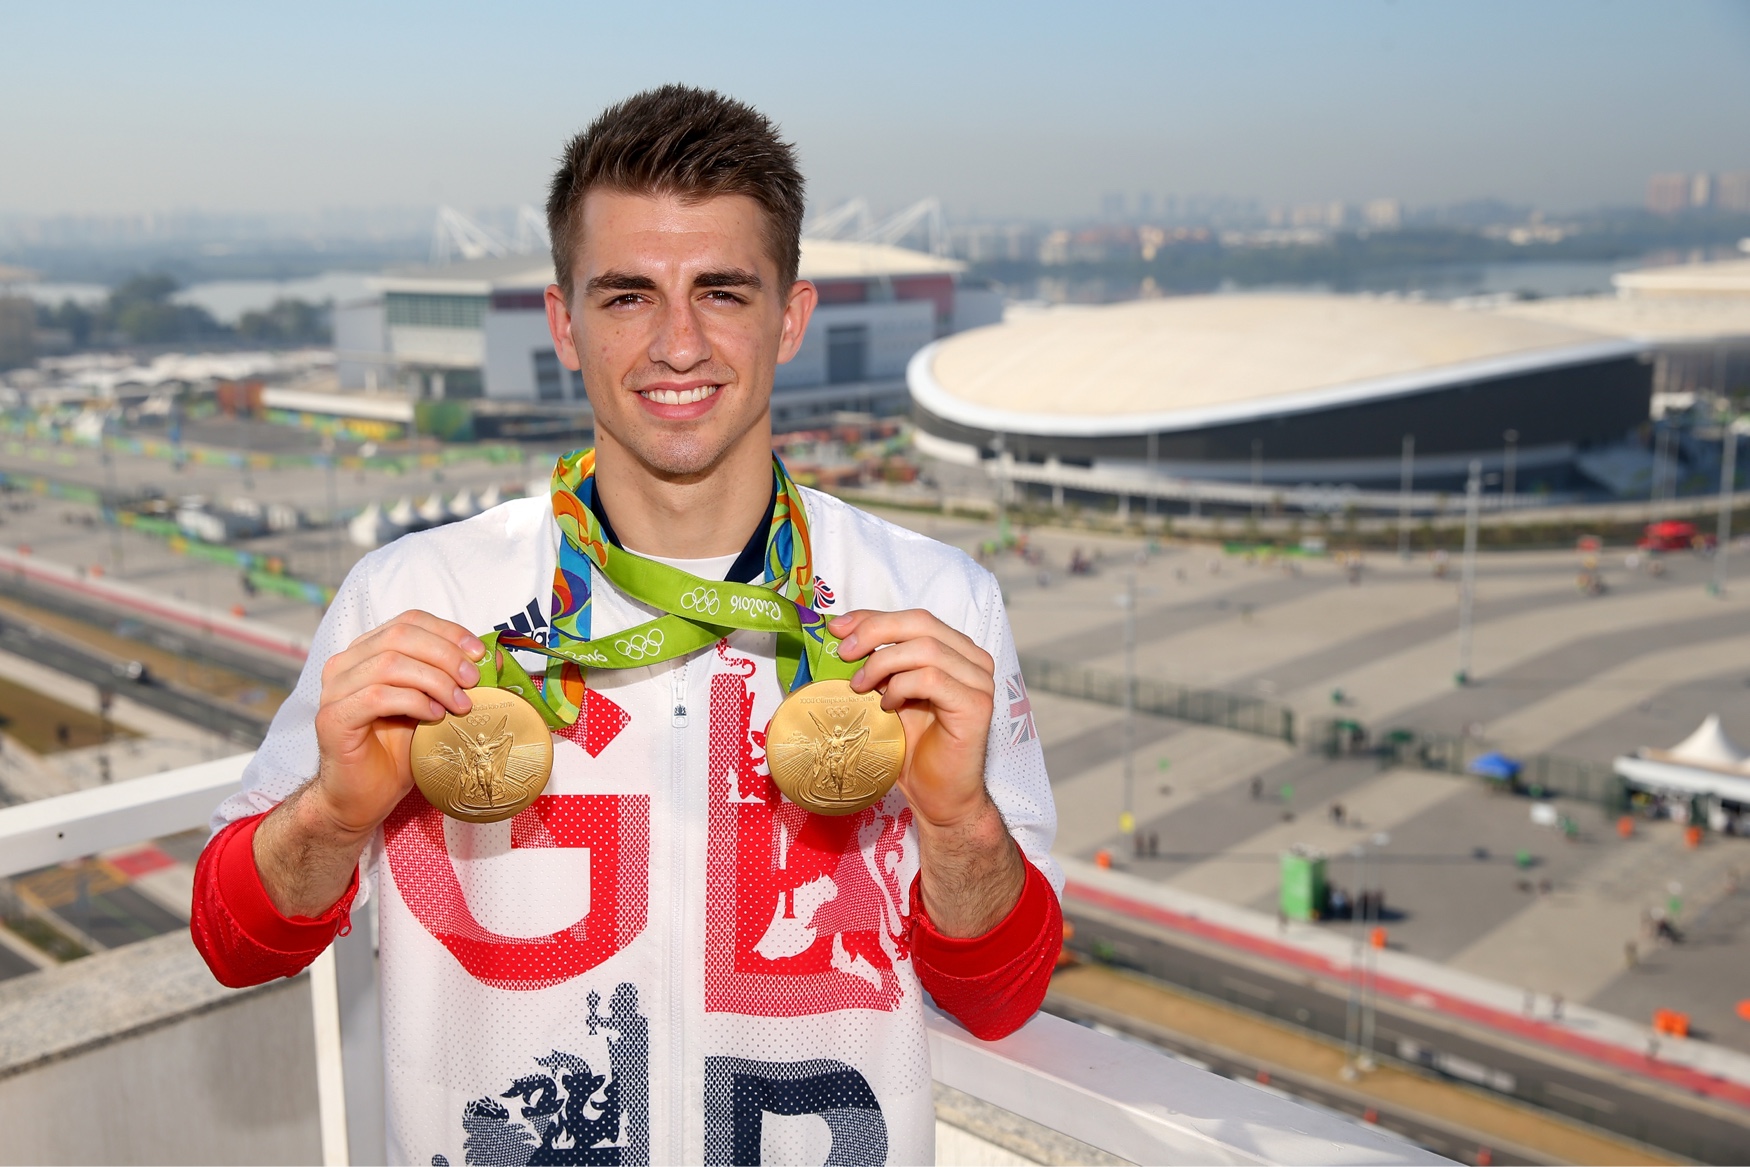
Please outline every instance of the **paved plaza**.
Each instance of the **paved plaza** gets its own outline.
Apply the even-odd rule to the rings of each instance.
[[[1595,805],[1561,806],[1581,827],[1575,840],[1531,823],[1528,800],[1488,791],[1475,779],[1379,766],[1372,758],[1329,759],[1281,741],[1138,714],[1134,723],[1133,801],[1138,830],[1156,845],[1141,859],[1120,832],[1125,743],[1120,709],[1035,691],[1029,697],[1058,797],[1060,854],[1087,859],[1107,849],[1121,869],[1274,917],[1279,853],[1298,843],[1332,854],[1331,879],[1354,889],[1353,845],[1385,832],[1364,882],[1385,888],[1391,946],[1529,991],[1547,1012],[1553,993],[1645,1024],[1655,1007],[1681,1008],[1710,1041],[1750,1052],[1750,1026],[1733,1009],[1746,992],[1738,965],[1750,942],[1750,840],[1713,837],[1689,851],[1672,823],[1644,823],[1625,841]],[[1605,595],[1582,595],[1572,552],[1483,553],[1478,561],[1471,685],[1457,687],[1458,568],[1437,579],[1427,558],[1370,554],[1357,579],[1325,557],[1270,562],[1174,542],[1151,552],[1143,539],[1048,528],[1030,534],[1033,562],[1009,552],[993,558],[1021,650],[1036,657],[1118,672],[1124,666],[1122,593],[1133,578],[1138,597],[1135,664],[1139,675],[1278,701],[1293,708],[1300,726],[1322,717],[1352,718],[1378,732],[1397,727],[1461,735],[1518,757],[1546,751],[1601,763],[1640,745],[1671,746],[1716,712],[1732,737],[1750,743],[1750,556],[1741,557],[1747,582],[1721,599],[1707,593],[1711,562],[1675,555],[1659,578],[1625,562],[1626,547],[1604,555]],[[320,616],[312,605],[243,593],[236,572],[176,555],[161,541],[123,533],[121,579],[221,611],[242,603],[250,616],[307,636]],[[12,496],[0,541],[70,565],[111,564],[110,535],[77,503]],[[341,508],[459,488],[512,487],[545,470],[546,454],[519,464],[466,463],[399,476],[373,472],[337,475]],[[238,471],[117,458],[118,483],[226,498],[245,491]],[[325,509],[326,474],[311,468],[253,471],[253,495]],[[361,553],[322,531],[279,537],[296,567],[332,579]],[[0,469],[97,483],[102,468],[89,450],[0,455]],[[894,511],[886,517],[972,551],[995,534],[990,521]],[[1655,945],[1644,932],[1645,914],[1679,899],[1683,945]],[[192,748],[161,734],[138,765],[149,771]],[[76,758],[66,758],[58,780],[85,784]],[[1096,564],[1089,575],[1067,570],[1077,550]]]
[[[1750,1025],[1734,1012],[1746,992],[1741,959],[1750,948],[1750,839],[1713,836],[1689,851],[1675,823],[1643,823],[1624,841],[1599,806],[1559,804],[1581,827],[1574,841],[1530,821],[1530,800],[1489,790],[1476,778],[1380,767],[1373,758],[1328,759],[1291,744],[1141,715],[1135,723],[1134,802],[1138,830],[1159,843],[1141,860],[1118,830],[1124,767],[1121,710],[1036,692],[1030,696],[1058,798],[1060,854],[1086,859],[1105,849],[1130,872],[1274,917],[1280,852],[1299,843],[1331,854],[1330,878],[1351,890],[1358,884],[1351,848],[1383,831],[1390,841],[1372,850],[1365,883],[1385,889],[1390,946],[1535,993],[1533,1008],[1547,1015],[1554,994],[1647,1024],[1655,1007],[1683,1009],[1706,1039],[1750,1053]],[[1355,584],[1337,564],[1313,557],[1286,568],[1190,545],[1139,556],[1142,541],[1047,530],[1029,537],[1048,570],[1010,554],[995,558],[1020,650],[1042,657],[1122,670],[1122,593],[1130,576],[1138,588],[1136,667],[1140,675],[1284,701],[1299,718],[1351,717],[1378,731],[1397,726],[1473,736],[1514,756],[1548,751],[1600,763],[1640,745],[1671,746],[1714,712],[1736,740],[1750,741],[1750,588],[1721,600],[1706,593],[1711,562],[1674,556],[1662,578],[1607,554],[1604,596],[1581,595],[1573,553],[1495,553],[1478,557],[1472,685],[1457,687],[1458,573],[1437,580],[1426,558],[1369,557]],[[971,549],[991,536],[990,524],[925,516],[902,521]],[[1685,943],[1655,945],[1642,925],[1675,896]],[[1093,575],[1070,575],[1063,569],[1076,549],[1099,560]]]

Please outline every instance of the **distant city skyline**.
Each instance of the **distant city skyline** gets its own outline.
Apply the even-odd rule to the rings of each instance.
[[[1724,2],[1653,5],[1555,0],[1530,7],[1496,2],[1300,4],[1248,0],[1218,5],[1010,4],[665,8],[660,20],[640,10],[537,5],[472,12],[460,5],[282,10],[180,3],[133,9],[76,3],[7,10],[0,20],[10,52],[0,100],[21,114],[0,125],[0,214],[130,214],[173,211],[311,213],[321,209],[539,204],[556,150],[606,103],[667,79],[717,87],[766,109],[799,145],[817,207],[862,194],[879,210],[936,194],[954,218],[1094,218],[1122,198],[1126,211],[1221,197],[1275,207],[1394,198],[1409,208],[1492,197],[1557,211],[1643,204],[1652,173],[1750,171],[1750,5]]]

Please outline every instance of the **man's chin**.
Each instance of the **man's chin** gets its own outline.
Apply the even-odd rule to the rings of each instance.
[[[628,445],[629,452],[652,473],[664,479],[684,481],[707,477],[724,459],[732,443],[721,439],[713,441],[698,435],[687,437],[671,435],[662,438],[650,438]]]

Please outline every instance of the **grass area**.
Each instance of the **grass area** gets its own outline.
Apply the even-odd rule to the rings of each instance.
[[[5,927],[31,945],[59,962],[63,963],[89,955],[88,950],[41,919],[33,916],[7,917],[3,922]]]
[[[96,745],[116,738],[137,736],[130,731],[105,722],[96,713],[80,709],[5,679],[0,679],[0,729],[36,754],[48,754]]]

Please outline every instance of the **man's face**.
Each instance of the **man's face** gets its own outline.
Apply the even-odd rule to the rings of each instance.
[[[665,478],[692,478],[709,472],[733,449],[751,442],[769,449],[769,404],[775,367],[797,352],[816,296],[806,281],[780,288],[778,268],[765,247],[763,209],[746,196],[723,196],[689,204],[674,197],[595,191],[585,196],[580,244],[573,259],[573,293],[569,305],[556,284],[547,289],[547,312],[558,355],[568,367],[579,370],[595,413],[598,436],[627,450],[649,470]]]

